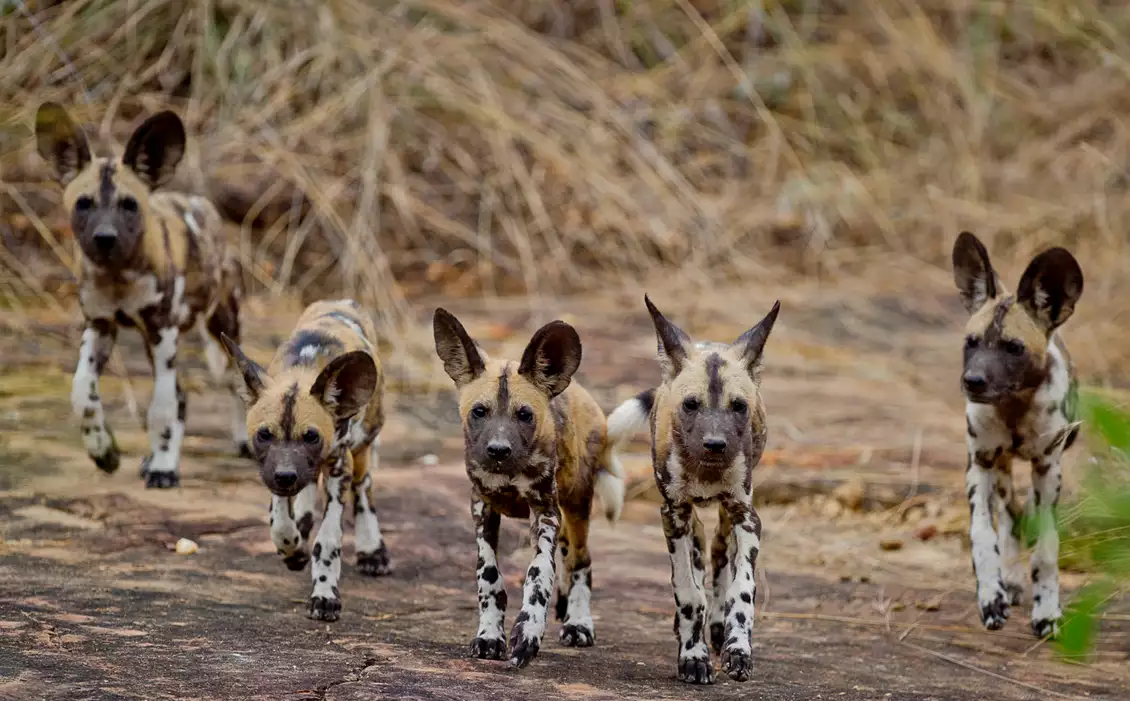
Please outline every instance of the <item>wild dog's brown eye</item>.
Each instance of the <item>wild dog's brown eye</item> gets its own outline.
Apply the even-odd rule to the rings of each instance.
[[[1025,349],[1023,344],[1015,340],[1009,339],[1003,341],[1001,345],[1003,350],[1010,355],[1019,355],[1023,354]]]
[[[693,412],[699,409],[699,402],[697,398],[693,397],[688,397],[684,399],[682,405],[683,409],[688,412]]]
[[[477,404],[472,407],[471,412],[472,416],[476,418],[482,418],[486,416],[488,412],[487,408],[481,404]]]
[[[83,213],[87,212],[94,207],[94,202],[92,198],[84,195],[78,198],[75,203],[75,208],[76,212]]]
[[[518,409],[515,415],[520,422],[529,423],[533,421],[534,415],[532,411],[529,407],[523,406]]]
[[[321,440],[321,436],[316,430],[311,428],[304,432],[302,438],[304,442],[309,445],[317,445]]]
[[[256,433],[255,437],[257,442],[266,443],[273,441],[273,432],[267,427],[261,427]]]
[[[736,398],[731,401],[730,407],[733,412],[741,414],[746,412],[748,408],[747,402],[743,399],[739,398]]]
[[[124,211],[130,213],[136,213],[138,210],[138,203],[135,198],[128,196],[122,198],[119,202],[119,207]]]
[[[966,348],[972,349],[977,347],[980,343],[980,339],[974,335],[970,335],[965,338],[965,344]]]

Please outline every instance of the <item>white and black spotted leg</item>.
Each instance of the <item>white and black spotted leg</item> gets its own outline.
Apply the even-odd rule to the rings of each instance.
[[[478,555],[476,572],[479,609],[479,622],[476,635],[471,644],[472,656],[479,659],[502,660],[506,652],[504,625],[507,597],[503,580],[497,561],[497,549],[501,518],[498,512],[490,509],[480,497],[473,496],[471,509],[475,527]]]
[[[115,472],[120,464],[120,453],[114,437],[106,423],[99,390],[99,378],[109,358],[116,340],[117,326],[113,321],[102,319],[89,320],[83,332],[79,358],[73,378],[71,398],[73,412],[80,418],[84,445],[88,454],[100,470],[109,473]]]
[[[676,609],[674,626],[678,644],[678,680],[694,684],[710,684],[714,682],[713,671],[704,631],[706,626],[705,570],[703,561],[704,541],[702,524],[694,513],[692,504],[674,504],[666,501],[661,510],[664,531],[670,555]]]
[[[558,563],[559,571],[559,592],[564,580],[564,618],[559,637],[563,644],[570,647],[592,647],[595,643],[595,629],[591,611],[592,591],[592,565],[588,547],[589,524],[588,517],[592,506],[587,504],[579,508],[566,507],[561,510],[564,518],[559,534],[563,535],[559,551],[563,557],[563,563]],[[561,594],[556,606],[561,609]]]
[[[722,669],[731,679],[741,682],[747,681],[752,673],[752,629],[755,611],[754,602],[756,592],[755,577],[756,560],[759,553],[762,528],[761,521],[756,511],[748,501],[749,495],[741,500],[724,500],[724,505],[732,525],[731,539],[736,547],[730,563],[731,577],[730,585],[725,595],[724,615],[725,619],[725,639],[722,649]]]
[[[966,477],[967,494],[971,515],[970,535],[973,565],[977,583],[977,598],[982,623],[988,630],[997,630],[1003,626],[1010,613],[1009,603],[1002,579],[1001,558],[995,530],[992,521],[993,500],[995,496],[996,476],[994,472],[996,463],[1004,458],[1000,449],[988,453],[971,449]]]
[[[147,340],[153,369],[153,393],[147,416],[147,427],[151,451],[142,464],[141,472],[146,481],[146,488],[171,488],[179,485],[179,456],[184,435],[186,404],[186,395],[178,382],[176,365],[177,361],[178,329],[174,326],[164,326],[149,331]]]
[[[721,655],[725,638],[725,608],[726,596],[733,578],[731,565],[736,547],[729,516],[724,506],[720,505],[718,526],[711,547],[712,575],[713,581],[709,628],[711,646],[715,654]]]
[[[539,652],[542,637],[547,623],[549,598],[553,590],[556,573],[555,553],[560,525],[560,516],[556,502],[534,506],[531,522],[531,536],[535,549],[534,557],[527,571],[523,589],[523,603],[511,632],[510,643],[510,663],[519,668],[525,667]]]
[[[293,498],[282,497],[272,494],[270,509],[270,534],[279,554],[284,556],[284,563],[291,571],[302,571],[309,561],[307,544],[313,524],[313,509],[317,487],[316,483],[310,483]]]
[[[1027,506],[1028,513],[1038,525],[1039,530],[1035,546],[1031,557],[1032,595],[1033,604],[1031,617],[1032,631],[1040,638],[1057,636],[1061,614],[1058,569],[1059,537],[1056,527],[1054,509],[1058,504],[1062,487],[1062,474],[1059,455],[1057,451],[1052,456],[1033,461],[1032,485]]]
[[[1012,474],[1008,464],[1001,464],[996,471],[996,498],[995,502],[997,542],[1001,560],[1002,581],[1010,605],[1014,606],[1021,603],[1024,589],[1025,573],[1018,531],[1020,514],[1015,500]]]
[[[382,576],[390,574],[392,570],[387,547],[383,539],[372,497],[372,474],[367,472],[361,482],[353,484],[354,513],[357,559],[357,565],[361,574],[368,576]]]
[[[322,520],[311,552],[313,589],[309,602],[309,616],[315,620],[335,621],[339,619],[341,608],[339,586],[341,569],[344,504],[346,481],[351,479],[352,469],[352,455],[342,447],[332,463],[325,481],[326,502]]]

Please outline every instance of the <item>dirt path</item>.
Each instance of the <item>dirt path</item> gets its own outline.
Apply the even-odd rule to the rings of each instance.
[[[812,699],[1125,698],[1130,687],[1130,606],[1119,604],[1094,665],[1063,665],[1029,635],[1022,606],[1002,631],[987,634],[977,623],[963,529],[961,415],[951,384],[957,361],[952,346],[961,313],[941,282],[910,302],[896,293],[860,299],[850,289],[794,291],[772,340],[767,386],[773,432],[757,491],[766,528],[760,560],[754,679],[741,686],[724,678],[711,689],[692,689],[676,682],[669,569],[655,506],[648,495],[644,443],[629,457],[637,494],[615,529],[599,522],[592,533],[597,647],[579,651],[560,647],[552,624],[538,660],[522,672],[466,657],[476,618],[473,537],[456,430],[443,378],[424,351],[398,351],[397,405],[384,436],[376,503],[397,571],[387,579],[364,579],[347,565],[342,582],[344,613],[337,624],[314,623],[304,617],[308,575],[285,570],[267,536],[266,494],[249,464],[228,455],[226,398],[205,388],[196,350],[185,354],[191,394],[182,488],[171,492],[146,491],[136,475],[144,440],[121,381],[107,381],[108,412],[127,456],[118,475],[104,477],[86,459],[68,413],[71,329],[67,317],[50,315],[18,328],[6,318],[0,352],[0,699],[654,699],[719,698]],[[653,339],[636,293],[613,299],[557,301],[545,314],[570,310],[586,344],[581,379],[607,408],[654,380]],[[691,309],[659,291],[656,302],[693,332],[730,338],[759,317],[772,298],[750,293],[758,303],[739,310],[725,300]],[[487,343],[521,349],[530,308],[497,304],[489,319],[469,305],[450,304]],[[508,589],[514,593],[529,557],[520,523],[507,522],[501,548]],[[148,396],[143,354],[127,341],[124,356],[141,409]],[[250,348],[265,352],[294,317],[257,321]],[[196,555],[176,555],[171,546],[181,536],[200,543]],[[1082,576],[1065,572],[1065,586],[1078,587]],[[346,536],[346,563],[352,556],[352,528]],[[932,528],[939,534],[924,542],[914,537]]]

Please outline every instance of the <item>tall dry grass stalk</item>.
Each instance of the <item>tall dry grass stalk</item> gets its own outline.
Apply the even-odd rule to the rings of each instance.
[[[1085,262],[1090,300],[1118,299],[1128,267],[1126,175],[1130,97],[1130,6],[1119,2],[1044,0],[1022,3],[960,1],[846,0],[486,0],[482,2],[322,0],[70,0],[63,2],[0,0],[0,235],[0,293],[22,304],[66,289],[52,283],[71,265],[55,189],[34,153],[30,127],[36,106],[48,98],[66,103],[104,139],[122,141],[142,114],[169,104],[184,116],[195,139],[181,178],[248,221],[241,238],[245,265],[258,285],[272,292],[356,294],[394,324],[406,316],[405,296],[431,291],[457,295],[523,292],[536,296],[609,284],[664,268],[681,268],[703,283],[752,275],[772,279],[845,272],[879,254],[944,266],[957,230],[974,228],[1001,260],[1020,259],[1053,242],[1065,242]]]

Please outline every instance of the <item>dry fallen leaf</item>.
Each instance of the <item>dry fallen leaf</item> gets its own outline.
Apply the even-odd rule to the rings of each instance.
[[[885,539],[881,539],[879,544],[881,549],[887,551],[893,551],[901,549],[904,544],[902,540],[897,538],[889,538]]]

